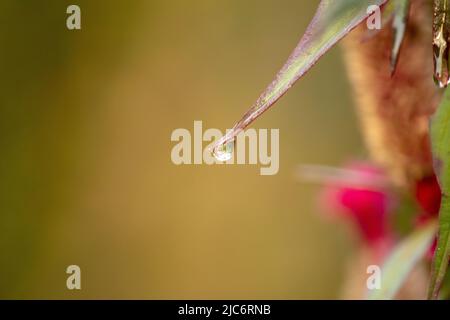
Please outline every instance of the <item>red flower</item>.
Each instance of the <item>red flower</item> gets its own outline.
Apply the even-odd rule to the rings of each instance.
[[[387,215],[388,213],[388,198],[386,194],[380,191],[366,190],[362,189],[360,190],[352,188],[343,188],[337,194],[338,200],[344,208],[348,209],[349,217],[352,218],[357,225],[361,234],[369,243],[373,243],[384,238],[388,235]]]
[[[440,207],[441,203],[441,190],[435,174],[424,178],[416,183],[415,194],[416,199],[422,210],[424,210],[424,213],[431,216],[436,216],[439,212]]]
[[[442,193],[436,176],[432,175],[424,178],[417,182],[415,188],[415,196],[416,200],[423,212],[418,216],[416,221],[416,225],[422,225],[427,222],[431,219],[436,217],[439,213],[441,202]],[[434,255],[437,245],[437,239],[435,239],[429,250],[427,254],[427,257],[430,261]]]
[[[353,163],[344,170],[348,174],[337,179],[329,179],[324,194],[324,199],[325,205],[340,216],[349,219],[355,226],[362,238],[371,246],[376,246],[382,241],[392,239],[392,234],[389,224],[389,215],[395,201],[388,189],[387,179],[381,170],[372,165],[363,163]]]

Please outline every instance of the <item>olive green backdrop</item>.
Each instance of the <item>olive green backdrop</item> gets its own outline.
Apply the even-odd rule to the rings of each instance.
[[[302,0],[193,0],[71,1],[1,0],[0,6],[0,298],[261,298],[276,299],[337,297],[347,258],[353,246],[344,228],[328,223],[318,214],[316,196],[319,187],[303,183],[295,177],[295,167],[301,163],[339,165],[344,161],[364,154],[346,76],[338,48],[334,49],[254,127],[280,129],[280,170],[277,176],[260,176],[258,166],[174,166],[170,159],[172,129],[193,127],[193,120],[202,120],[206,128],[228,129],[247,109],[272,79],[300,38],[313,14],[318,1]],[[78,4],[82,11],[82,31],[70,31],[65,27],[68,4]],[[66,266],[78,264],[82,271],[82,291],[66,290]]]

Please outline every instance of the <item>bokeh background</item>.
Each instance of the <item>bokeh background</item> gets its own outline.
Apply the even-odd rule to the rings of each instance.
[[[295,174],[297,164],[312,163],[338,166],[347,159],[365,155],[339,47],[334,49],[269,112],[256,123],[254,128],[280,128],[280,172],[274,176],[260,176],[258,166],[175,166],[170,159],[172,131],[177,128],[192,128],[194,120],[202,120],[205,128],[230,129],[272,79],[302,35],[319,1],[303,0],[181,0],[77,1],[49,0],[1,0],[0,8],[0,298],[129,298],[150,299],[215,298],[294,299],[337,298],[349,255],[354,246],[344,227],[324,221],[317,208],[317,186],[299,181]],[[77,3],[82,9],[82,31],[69,31],[66,27],[66,7]],[[66,287],[66,267],[72,264],[80,265],[82,273],[82,291],[69,291]]]

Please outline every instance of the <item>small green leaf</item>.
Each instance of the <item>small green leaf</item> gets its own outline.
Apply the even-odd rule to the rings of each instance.
[[[442,197],[439,220],[439,233],[437,247],[433,261],[432,271],[429,292],[429,298],[437,299],[439,295],[439,291],[447,270],[450,254],[450,161],[450,90],[446,90],[443,100],[431,122],[431,136],[435,169],[442,191]]]
[[[387,259],[382,267],[381,276],[381,288],[369,291],[368,294],[368,299],[375,300],[386,300],[393,299],[398,291],[401,287],[416,264],[422,259],[432,243],[435,237],[437,229],[437,225],[435,221],[429,223],[425,226],[415,231],[398,245]]]

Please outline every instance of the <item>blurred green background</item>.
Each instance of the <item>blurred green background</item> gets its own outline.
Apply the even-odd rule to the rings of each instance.
[[[317,211],[317,187],[303,183],[295,177],[295,167],[302,162],[335,165],[361,153],[362,146],[345,73],[338,48],[333,49],[278,105],[259,120],[254,128],[280,128],[280,172],[274,176],[261,176],[257,166],[175,166],[170,159],[172,129],[181,128],[191,129],[195,120],[202,120],[205,128],[230,128],[247,109],[272,79],[302,35],[319,1],[301,0],[192,0],[67,1],[1,0],[0,5],[0,142],[0,298],[139,298],[143,299],[212,298],[299,299],[336,298],[352,245],[344,230],[324,221]],[[69,4],[79,4],[82,12],[82,31],[69,31],[66,27],[66,9]],[[82,273],[82,291],[69,291],[66,287],[66,267],[72,264],[80,265]]]

